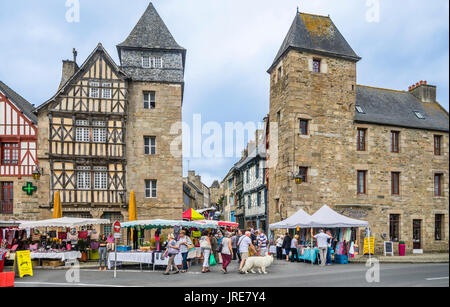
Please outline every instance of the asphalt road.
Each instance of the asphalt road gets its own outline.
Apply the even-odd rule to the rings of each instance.
[[[237,273],[237,265],[234,261],[229,268],[230,274],[224,275],[220,270],[219,266],[214,267],[211,273],[202,274],[200,266],[194,266],[189,273],[166,276],[163,276],[161,271],[146,271],[142,272],[136,267],[132,267],[127,271],[118,271],[117,279],[113,279],[113,271],[102,272],[92,269],[81,269],[80,274],[80,283],[66,283],[66,270],[35,270],[33,277],[26,277],[22,279],[16,279],[15,287],[88,287],[221,287],[449,287],[449,264],[380,264],[380,283],[369,283],[365,280],[368,268],[363,264],[336,265],[328,267],[321,267],[302,263],[296,264],[277,261],[268,269],[269,275],[241,275]]]

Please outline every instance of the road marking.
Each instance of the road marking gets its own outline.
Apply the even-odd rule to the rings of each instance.
[[[441,280],[445,280],[450,278],[448,277],[442,277],[438,278],[429,278],[425,279],[428,281]]]
[[[15,282],[15,284],[21,284],[28,285],[26,284],[35,285],[39,285],[58,286],[68,286],[72,287],[76,286],[81,287],[114,287],[118,288],[131,287],[138,287],[136,286],[129,286],[115,285],[97,284],[93,284],[73,283],[60,283],[40,282]]]

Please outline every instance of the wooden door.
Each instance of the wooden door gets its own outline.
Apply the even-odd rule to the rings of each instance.
[[[14,201],[13,186],[13,182],[1,182],[1,204],[0,209],[2,214],[13,214],[13,205]]]
[[[413,248],[417,250],[418,250],[422,249],[421,240],[421,227],[422,221],[420,220],[414,220],[413,223]]]

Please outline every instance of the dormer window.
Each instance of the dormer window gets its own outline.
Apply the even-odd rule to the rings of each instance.
[[[157,57],[143,56],[142,59],[142,64],[143,68],[154,68],[159,69],[163,68],[163,62],[162,57]]]
[[[143,68],[151,68],[151,64],[149,63],[151,63],[150,58],[149,56],[143,56],[142,59],[142,64]]]
[[[321,60],[319,59],[313,59],[313,72],[318,73],[320,73],[321,69]]]
[[[90,86],[89,95],[90,98],[99,98],[99,83],[97,82],[90,82]]]
[[[413,112],[415,113],[416,117],[422,120],[426,119],[425,118],[425,117],[421,112],[417,111]]]

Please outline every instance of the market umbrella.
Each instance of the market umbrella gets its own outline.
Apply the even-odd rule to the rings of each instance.
[[[53,214],[53,218],[56,219],[61,218],[62,216],[62,210],[60,196],[60,192],[58,191],[56,191],[54,195],[54,199]]]
[[[137,214],[136,201],[135,192],[133,191],[130,192],[129,211],[129,221],[132,222],[137,220]],[[135,231],[131,230],[131,235],[130,237],[132,243],[134,240],[134,232]]]
[[[205,217],[193,209],[190,209],[183,213],[183,219],[186,219],[191,221],[196,220],[204,220],[205,218]]]

